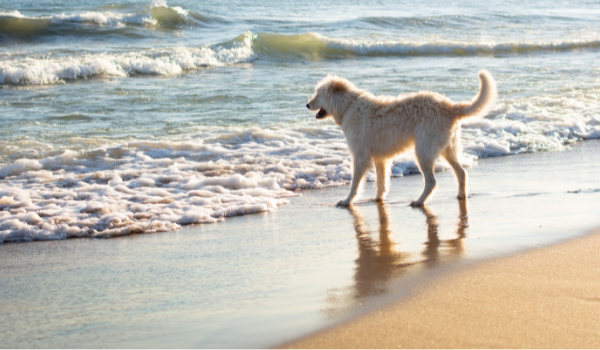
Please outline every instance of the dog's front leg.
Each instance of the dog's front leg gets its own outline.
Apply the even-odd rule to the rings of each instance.
[[[374,161],[376,173],[377,176],[376,181],[377,191],[375,201],[382,201],[387,194],[389,189],[390,169],[389,160],[383,160],[379,159]]]
[[[346,207],[352,204],[353,201],[359,191],[362,181],[368,169],[372,168],[372,163],[370,157],[367,155],[354,155],[353,160],[353,175],[352,179],[350,192],[347,198],[337,203],[337,206],[341,206]]]

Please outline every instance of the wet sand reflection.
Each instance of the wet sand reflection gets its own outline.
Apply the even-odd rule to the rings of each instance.
[[[323,310],[327,315],[334,316],[359,304],[366,298],[384,294],[389,292],[389,282],[405,274],[412,269],[430,268],[439,264],[442,259],[453,258],[460,258],[464,252],[463,240],[466,236],[468,225],[468,205],[466,200],[459,200],[459,212],[454,239],[440,240],[438,234],[439,227],[438,216],[428,207],[416,208],[424,214],[425,220],[426,233],[422,251],[405,251],[399,249],[401,242],[394,242],[390,215],[386,204],[381,202],[376,203],[379,224],[377,232],[370,231],[364,216],[359,207],[353,206],[348,209],[353,218],[358,248],[358,255],[352,285],[346,288],[328,290],[327,300],[328,304],[327,310]]]

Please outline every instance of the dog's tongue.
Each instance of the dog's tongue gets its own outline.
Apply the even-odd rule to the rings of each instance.
[[[325,110],[321,109],[320,108],[316,115],[316,119],[321,119],[326,114]]]

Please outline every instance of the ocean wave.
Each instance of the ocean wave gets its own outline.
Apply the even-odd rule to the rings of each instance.
[[[330,38],[313,32],[295,35],[285,35],[274,33],[261,33],[256,36],[252,48],[260,55],[285,56],[294,56],[312,59],[325,58],[341,58],[349,56],[421,56],[454,55],[462,56],[518,53],[523,53],[539,51],[567,51],[585,49],[596,49],[600,47],[600,39],[567,41],[561,40],[542,42],[494,42],[481,42],[435,41],[412,41],[344,39]]]
[[[341,22],[342,25],[359,26],[370,25],[379,28],[392,28],[405,30],[409,30],[417,28],[429,27],[437,29],[458,28],[463,28],[466,26],[471,26],[484,19],[476,17],[461,15],[441,15],[439,16],[371,16],[361,17]]]
[[[185,25],[190,26],[200,26],[205,27],[220,23],[229,23],[224,17],[213,16],[196,11],[184,9],[178,6],[168,6],[163,0],[152,4],[148,9],[135,13],[122,13],[110,11],[89,11],[78,13],[51,15],[32,17],[25,16],[18,11],[0,11],[0,37],[41,37],[49,35],[92,35],[95,29],[88,26],[97,26],[96,34],[101,35],[106,27],[120,28],[130,26],[137,27],[141,26],[152,28],[177,28]]]
[[[163,27],[170,27],[168,28],[178,27],[184,25],[195,25],[208,26],[217,23],[228,23],[229,21],[222,17],[205,14],[198,11],[184,9],[178,6],[168,7],[165,1],[155,1],[152,5],[150,11],[152,18],[157,22],[153,23]]]
[[[97,33],[99,35],[104,33],[103,29],[107,27],[118,28],[128,26],[155,26],[159,24],[152,16],[140,14],[124,14],[109,12],[97,12],[91,11],[75,14],[64,14],[49,16],[31,17],[23,16],[17,11],[10,12],[0,12],[0,37],[27,37],[31,38],[52,35],[90,35],[94,33],[94,28],[87,27],[90,25],[95,25],[102,30]],[[89,25],[82,27],[81,24]]]
[[[59,54],[55,56],[34,58],[28,57],[24,59],[6,59],[0,62],[0,84],[22,84],[43,85],[60,83],[70,79],[85,78],[100,75],[122,77],[140,74],[159,75],[170,75],[179,74],[186,70],[209,66],[219,66],[250,62],[256,58],[251,46],[251,34],[246,33],[231,41],[223,44],[196,48],[173,48],[131,52],[119,54],[113,53],[93,54],[89,53],[76,56]]]
[[[294,35],[285,35],[273,33],[262,33],[255,35],[247,32],[225,43],[196,48],[188,48],[182,47],[114,54],[71,53],[67,55],[52,55],[36,58],[9,58],[0,62],[0,84],[55,84],[70,79],[84,78],[99,75],[124,77],[137,74],[168,75],[179,74],[184,71],[201,67],[226,65],[251,62],[258,57],[287,58],[293,57],[306,59],[339,58],[350,56],[370,56],[393,55],[401,56],[436,55],[471,55],[527,52],[533,50],[575,50],[587,48],[591,49],[600,47],[600,40],[555,42],[543,43],[501,43],[477,44],[444,42],[440,43],[416,43],[385,41],[364,41],[348,39],[331,39],[316,33],[309,33]]]
[[[278,125],[268,128],[209,128],[185,141],[161,140],[141,140],[119,145],[101,146],[94,142],[89,149],[75,151],[35,142],[4,147],[3,152],[12,152],[12,160],[18,154],[38,154],[40,158],[22,158],[9,164],[0,165],[0,242],[63,239],[74,237],[111,237],[132,234],[174,230],[188,224],[219,222],[231,216],[276,210],[299,190],[343,185],[351,181],[351,161],[342,132],[335,124],[314,122],[290,130]],[[600,138],[600,105],[597,99],[597,89],[561,95],[553,95],[499,102],[487,118],[466,119],[463,124],[462,137],[465,153],[461,161],[464,166],[471,166],[476,158],[564,149],[567,144],[586,139]],[[406,153],[393,160],[391,174],[397,177],[418,172],[413,153]],[[436,172],[450,168],[441,159],[436,165]],[[375,177],[371,171],[366,178],[372,182]]]

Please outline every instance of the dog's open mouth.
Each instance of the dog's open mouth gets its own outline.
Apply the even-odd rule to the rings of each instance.
[[[321,119],[325,117],[327,113],[324,109],[320,108],[316,115],[316,119]]]

